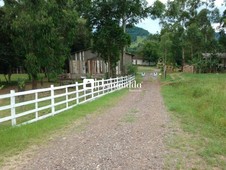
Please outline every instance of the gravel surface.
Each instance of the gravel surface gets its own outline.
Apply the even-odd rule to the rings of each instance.
[[[165,136],[167,135],[167,127],[169,119],[163,103],[163,100],[160,94],[160,84],[149,72],[144,78],[142,85],[142,89],[134,90],[125,95],[118,104],[110,108],[104,110],[104,113],[97,116],[88,116],[83,123],[83,127],[79,130],[73,128],[52,140],[48,144],[37,149],[30,155],[18,162],[11,163],[11,165],[3,169],[42,170],[48,169],[53,170],[67,170],[65,169],[87,170],[147,170],[151,169],[156,170],[164,168],[164,158],[167,153],[164,143]]]

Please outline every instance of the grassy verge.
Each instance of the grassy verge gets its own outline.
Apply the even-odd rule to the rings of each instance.
[[[5,157],[9,157],[15,155],[24,150],[30,146],[38,144],[45,142],[49,139],[51,135],[58,133],[58,132],[73,123],[80,118],[92,113],[101,113],[105,109],[111,107],[116,104],[122,96],[126,94],[129,91],[125,89],[110,94],[102,97],[92,102],[86,104],[80,105],[70,110],[64,112],[56,116],[49,118],[45,119],[41,121],[23,126],[11,128],[0,128],[0,167],[3,162]]]
[[[174,74],[169,76],[166,81],[163,82],[162,91],[165,103],[172,114],[173,120],[179,121],[179,126],[182,127],[182,131],[179,131],[169,140],[171,149],[178,153],[176,158],[176,154],[172,155],[171,159],[176,159],[176,169],[225,169],[226,165],[226,103],[225,105],[226,97],[226,74],[221,74]]]
[[[16,82],[19,80],[17,79],[23,79],[27,81],[29,79],[28,74],[12,74],[11,79],[11,81]],[[0,78],[1,82],[5,82],[5,78],[3,74],[0,74]]]

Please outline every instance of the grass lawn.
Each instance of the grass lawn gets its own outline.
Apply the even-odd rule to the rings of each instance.
[[[0,128],[0,168],[5,158],[15,155],[29,147],[35,145],[48,141],[51,136],[54,135],[59,134],[60,131],[65,130],[69,126],[73,124],[77,119],[84,117],[89,114],[95,114],[102,113],[104,109],[114,106],[120,99],[124,95],[129,91],[123,88],[123,90],[117,91],[109,94],[89,103],[77,106],[72,109],[59,114],[53,117],[48,118],[41,121],[23,126],[18,127],[6,128],[4,127]]]
[[[12,74],[11,79],[12,82],[16,82],[19,80],[17,79],[21,79],[28,80],[29,79],[28,74]],[[5,82],[5,78],[3,74],[0,74],[0,82]]]
[[[200,169],[226,169],[226,94],[226,74],[186,74],[176,73],[168,75],[167,80],[163,80],[162,92],[166,106],[172,114],[172,119],[179,121],[179,125],[184,130],[173,137],[170,141],[170,145],[171,149],[176,150],[181,153],[177,159],[177,163],[176,168],[179,169]]]

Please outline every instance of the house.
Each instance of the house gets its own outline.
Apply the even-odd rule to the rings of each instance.
[[[103,77],[108,70],[108,64],[104,62],[104,60],[103,59],[99,57],[97,53],[92,52],[92,50],[85,50],[83,51],[79,51],[71,55],[71,59],[69,61],[69,65],[70,77],[75,79],[76,78],[90,77],[99,78]],[[127,53],[124,54],[123,65],[125,66],[130,64],[131,66],[132,62],[132,55]],[[116,67],[116,75],[120,75],[121,74],[120,67],[120,63],[119,61]]]
[[[143,57],[137,56],[133,56],[133,65],[138,65],[145,66],[156,65],[156,63],[152,62],[149,63],[149,61],[143,59]]]

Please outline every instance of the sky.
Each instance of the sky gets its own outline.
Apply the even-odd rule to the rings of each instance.
[[[135,25],[149,31],[150,33],[154,34],[158,32],[160,32],[161,28],[159,25],[159,19],[153,20],[151,18],[147,18],[147,19],[142,20],[139,24]],[[148,4],[148,5],[152,5],[155,1],[156,0],[147,0]],[[159,0],[163,3],[165,3],[168,1],[166,0]]]
[[[144,20],[142,20],[139,24],[135,25],[149,31],[150,33],[154,34],[158,32],[160,32],[161,28],[159,24],[159,20],[158,19],[154,20],[150,19],[152,18],[148,18]],[[221,4],[222,4],[224,0],[216,0],[215,3],[216,6],[220,8],[220,11],[222,11],[226,8],[224,7],[222,7]],[[148,4],[148,5],[152,5],[155,1],[156,0],[147,0]],[[163,3],[165,3],[168,1],[166,0],[159,0]]]

